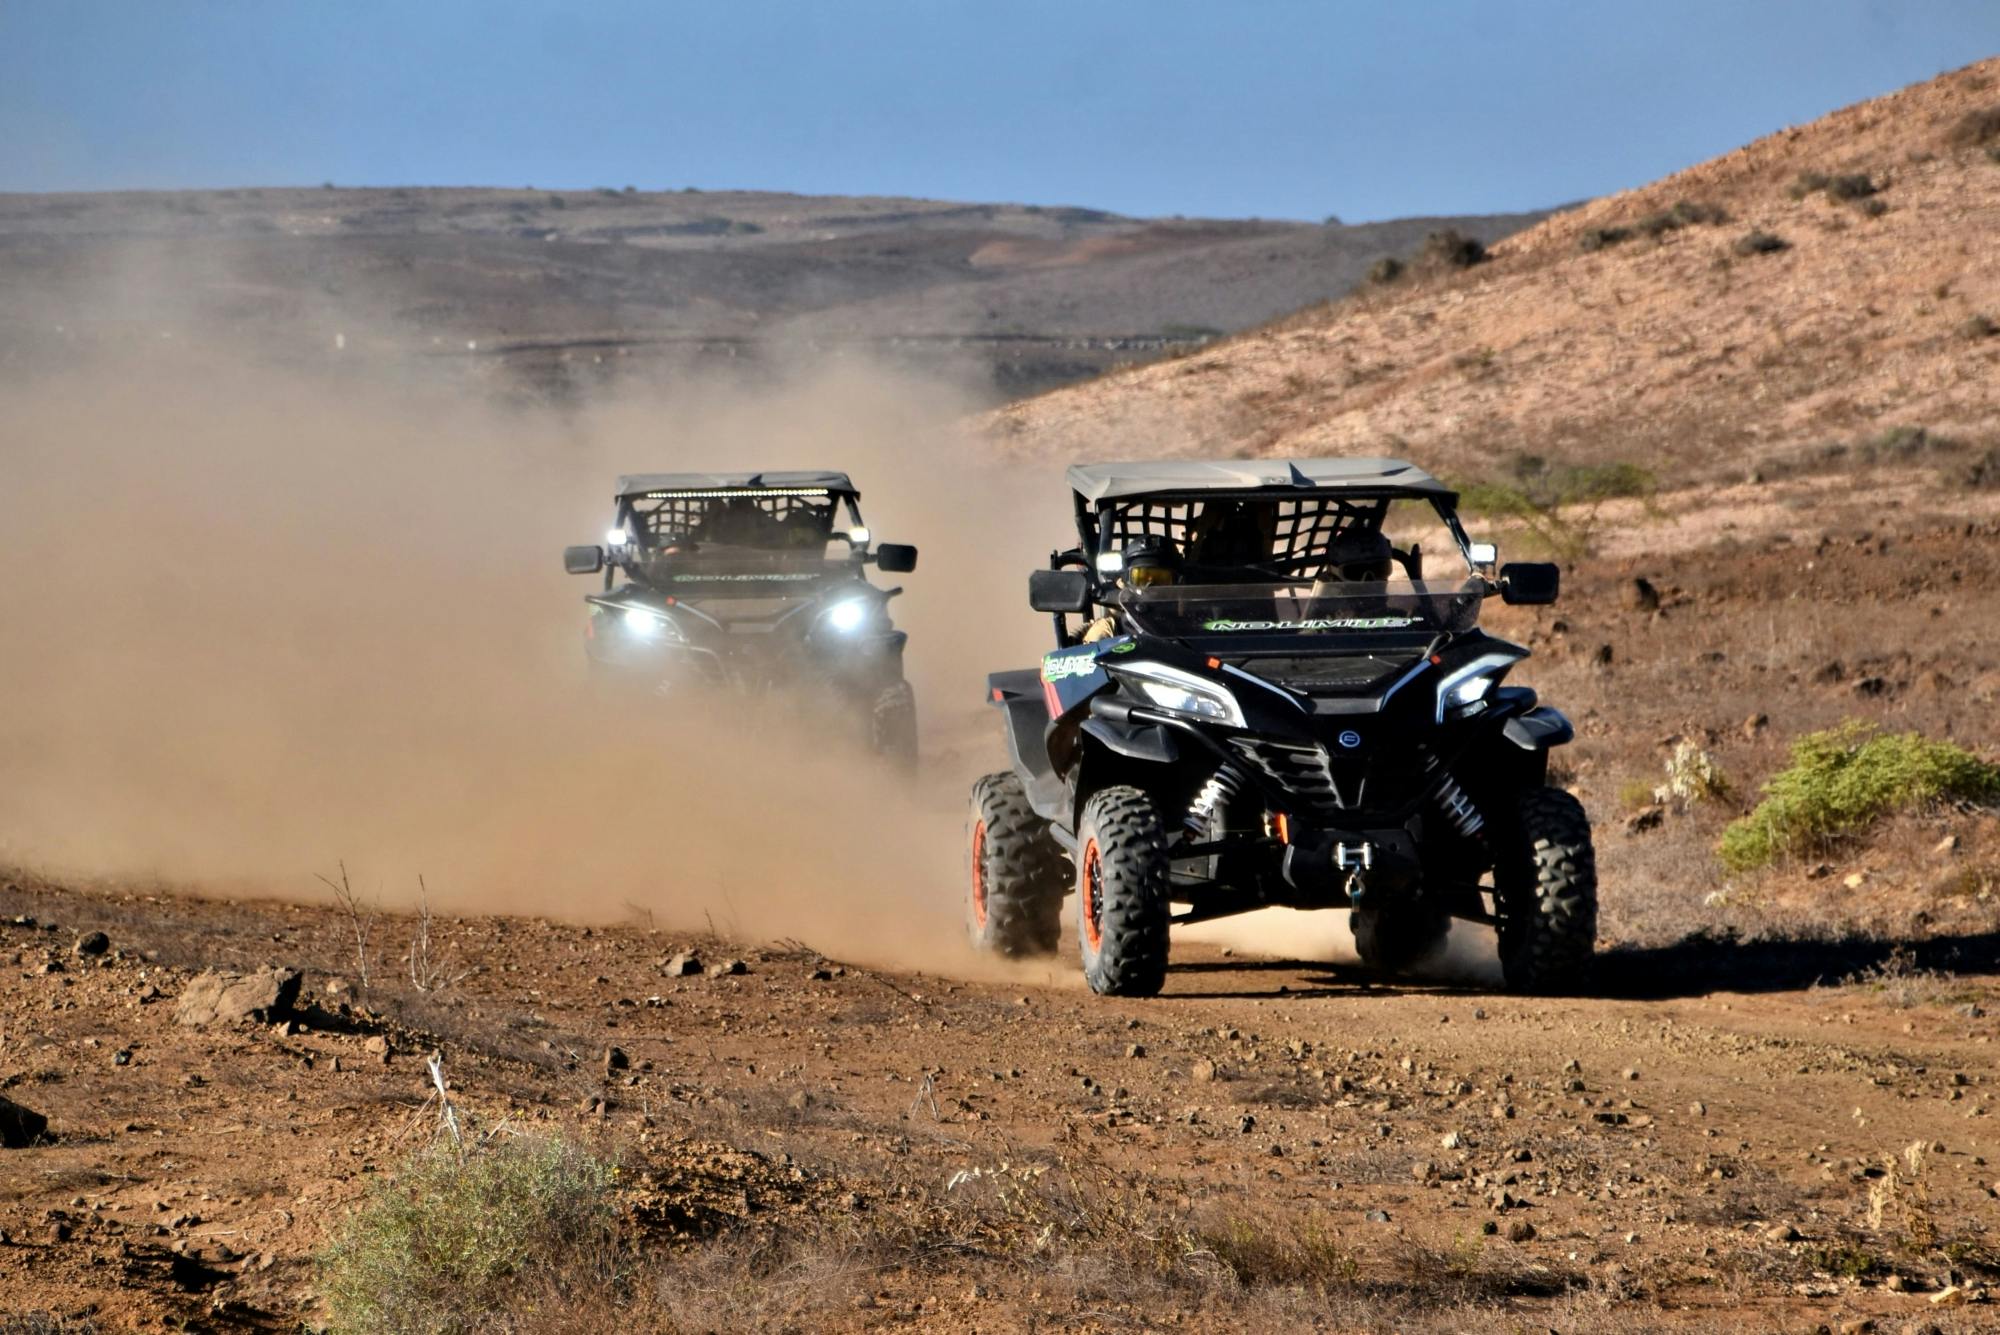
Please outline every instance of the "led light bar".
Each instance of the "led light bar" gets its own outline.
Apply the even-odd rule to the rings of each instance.
[[[774,496],[781,497],[826,497],[832,494],[828,488],[776,488],[752,487],[684,491],[680,490],[656,491],[642,493],[641,499],[705,499]]]

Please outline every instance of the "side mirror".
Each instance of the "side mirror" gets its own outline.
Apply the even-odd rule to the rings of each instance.
[[[876,546],[875,555],[877,568],[886,573],[909,573],[917,569],[918,551],[916,547],[904,544],[884,543]]]
[[[1539,605],[1555,603],[1560,589],[1560,569],[1554,563],[1526,563],[1516,562],[1500,567],[1499,582],[1503,602],[1512,605]]]
[[[600,545],[566,547],[564,551],[564,567],[566,573],[574,575],[596,574],[603,570],[605,562],[605,551]]]
[[[1091,582],[1085,572],[1074,570],[1038,570],[1031,573],[1029,583],[1029,602],[1034,611],[1050,613],[1082,613],[1088,610],[1091,596]]]

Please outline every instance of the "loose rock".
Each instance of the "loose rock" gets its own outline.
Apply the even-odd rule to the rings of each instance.
[[[176,1023],[192,1027],[238,1022],[248,1017],[266,1024],[292,1009],[300,991],[301,975],[298,970],[272,966],[247,975],[214,970],[205,971],[186,986],[175,1009]]]
[[[0,1148],[25,1148],[44,1136],[47,1130],[47,1117],[0,1094]]]
[[[108,936],[103,931],[93,931],[79,936],[74,945],[74,953],[81,957],[90,957],[101,956],[107,952],[110,944]]]

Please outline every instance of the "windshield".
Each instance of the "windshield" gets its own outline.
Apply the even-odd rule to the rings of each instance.
[[[1475,578],[1457,584],[1396,579],[1358,583],[1186,585],[1174,584],[1120,591],[1117,602],[1142,629],[1164,635],[1313,635],[1430,636],[1467,631],[1475,627],[1486,585]]]

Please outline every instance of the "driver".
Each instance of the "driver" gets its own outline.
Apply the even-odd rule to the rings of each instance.
[[[1314,599],[1351,591],[1344,586],[1365,584],[1386,585],[1393,568],[1394,550],[1388,539],[1377,529],[1349,528],[1335,536],[1327,545],[1324,565],[1311,590]]]
[[[1338,535],[1328,546],[1325,578],[1331,576],[1345,583],[1385,582],[1391,577],[1393,549],[1388,539],[1378,530],[1350,529]]]
[[[1122,549],[1123,569],[1118,582],[1120,589],[1143,589],[1174,584],[1178,581],[1181,562],[1179,550],[1170,538],[1141,536]],[[1082,643],[1093,643],[1118,635],[1118,618],[1114,610],[1091,622],[1082,635]]]
[[[764,545],[770,540],[776,521],[751,497],[737,496],[726,499],[720,506],[711,509],[704,521],[700,534],[704,541],[720,545],[753,547]]]

